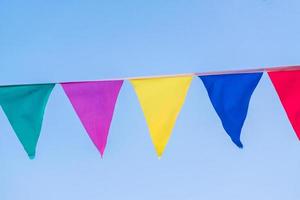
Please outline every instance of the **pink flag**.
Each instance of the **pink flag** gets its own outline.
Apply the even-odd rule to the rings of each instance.
[[[121,87],[124,81],[120,80],[118,81],[100,81],[88,82],[66,83],[61,84],[63,88],[74,108],[82,123],[94,144],[95,144],[102,156],[104,152],[107,141],[110,126],[114,111],[116,101]]]
[[[300,86],[300,70],[292,70],[290,71],[272,71],[268,72],[268,74],[276,90],[282,104],[285,110],[293,128],[295,128],[294,129],[300,141],[300,92],[299,94]]]

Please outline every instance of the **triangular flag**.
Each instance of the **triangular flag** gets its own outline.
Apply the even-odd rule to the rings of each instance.
[[[300,138],[300,70],[297,70],[293,71],[280,71],[268,72],[268,74],[275,88],[283,106],[292,125],[292,126],[298,137],[299,140]]]
[[[121,87],[124,81],[120,80],[118,81],[100,81],[86,82],[66,83],[62,83],[62,86],[69,99],[88,134],[92,141],[103,156],[112,119],[117,98]]]
[[[36,146],[40,134],[44,113],[47,102],[50,94],[55,84],[38,84],[34,85],[5,86],[0,87],[0,104],[10,123],[28,155],[32,160],[35,156]]]
[[[225,130],[231,138],[231,139],[238,147],[242,148],[243,146],[240,140],[241,131],[247,114],[249,103],[251,96],[259,81],[263,73],[246,73],[242,74],[232,74],[216,75],[200,76],[207,90],[210,99],[213,106],[221,120],[223,126]]]
[[[171,135],[175,122],[183,104],[192,79],[192,77],[170,77],[166,78],[159,78],[137,79],[130,80],[134,88],[137,95],[149,128],[150,133],[152,141],[154,145],[158,156],[161,157],[168,141]]]

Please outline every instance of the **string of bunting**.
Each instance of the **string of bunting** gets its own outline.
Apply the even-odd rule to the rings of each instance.
[[[283,67],[262,68],[243,70],[184,74],[142,77],[134,77],[117,79],[90,81],[34,84],[12,85],[0,86],[0,104],[13,129],[28,155],[32,159],[35,157],[37,144],[41,129],[45,108],[52,90],[56,84],[60,84],[71,103],[81,122],[90,138],[103,157],[111,123],[114,113],[115,105],[122,85],[125,80],[129,80],[135,91],[149,129],[151,139],[155,148],[158,157],[161,157],[172,133],[173,128],[184,102],[191,83],[194,77],[199,77],[202,81],[207,91],[208,96],[226,132],[234,144],[240,148],[243,147],[240,137],[243,125],[247,115],[250,99],[264,72],[267,72],[283,106],[290,122],[299,139],[300,139],[300,66],[287,66]]]

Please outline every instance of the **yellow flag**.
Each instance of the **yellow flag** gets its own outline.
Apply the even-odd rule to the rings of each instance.
[[[175,122],[183,104],[192,79],[192,76],[186,77],[178,77],[156,78],[136,79],[130,80],[130,81],[134,88],[137,95],[149,128],[151,138],[156,150],[158,156],[161,157],[171,135]]]

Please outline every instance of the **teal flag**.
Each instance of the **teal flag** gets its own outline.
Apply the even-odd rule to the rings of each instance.
[[[0,87],[0,104],[10,123],[28,155],[32,160],[35,156],[36,146],[39,137],[43,119],[45,108],[50,94],[55,85],[56,84],[36,84],[34,85],[3,86]]]

